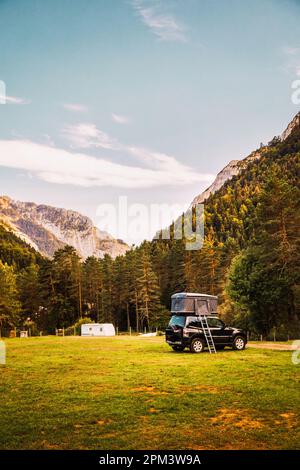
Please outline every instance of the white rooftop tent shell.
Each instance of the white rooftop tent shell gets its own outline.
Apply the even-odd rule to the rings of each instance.
[[[115,329],[113,325],[114,324],[106,323],[101,324],[99,323],[89,323],[87,324],[82,324],[81,327],[81,336],[93,336],[102,337],[115,336]]]

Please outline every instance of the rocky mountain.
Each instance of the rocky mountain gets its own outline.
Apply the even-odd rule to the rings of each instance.
[[[217,191],[223,186],[225,182],[229,180],[234,176],[238,175],[242,169],[246,168],[248,164],[252,161],[260,158],[268,148],[268,146],[262,146],[261,148],[253,152],[243,160],[233,160],[227,165],[217,174],[216,178],[212,184],[203,192],[199,195],[195,197],[191,204],[191,207],[197,204],[202,203],[212,194],[213,194]],[[282,141],[286,140],[296,127],[300,127],[300,111],[289,124],[286,129],[278,139]]]
[[[106,253],[114,258],[119,255],[124,254],[129,248],[127,244],[121,240],[117,240],[107,233],[96,228],[88,217],[84,216],[77,212],[70,210],[62,209],[45,205],[40,205],[30,202],[25,202],[15,201],[6,196],[0,197],[0,219],[5,225],[10,227],[15,234],[45,256],[52,257],[56,250],[66,245],[70,245],[74,247],[82,258],[85,259],[89,256],[94,256],[102,258]]]
[[[300,112],[298,112],[296,116],[294,118],[289,124],[286,129],[282,134],[280,138],[282,142],[283,141],[286,140],[296,127],[300,127]]]
[[[211,185],[204,191],[199,195],[195,197],[191,204],[191,206],[202,203],[212,194],[213,194],[217,191],[223,186],[225,182],[229,180],[234,176],[239,174],[241,170],[247,166],[249,162],[260,158],[263,152],[264,146],[262,148],[251,153],[249,156],[242,160],[233,160],[220,171]]]
[[[191,206],[202,203],[210,196],[210,194],[214,193],[223,186],[224,182],[230,179],[239,172],[239,160],[232,160],[218,173],[215,179],[211,185],[204,191],[200,195],[196,196],[192,202]]]

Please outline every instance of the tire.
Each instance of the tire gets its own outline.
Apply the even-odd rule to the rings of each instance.
[[[245,348],[246,343],[245,339],[241,336],[237,336],[234,338],[233,345],[233,349],[236,350],[244,350]]]
[[[185,346],[175,345],[171,347],[173,348],[172,349],[176,352],[182,352],[185,348]]]
[[[191,342],[190,347],[190,351],[193,353],[199,353],[203,352],[205,344],[203,340],[200,338],[194,338]]]

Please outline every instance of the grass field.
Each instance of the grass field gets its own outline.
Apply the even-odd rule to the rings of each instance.
[[[292,365],[290,352],[250,349],[240,352],[226,350],[215,355],[182,353],[174,353],[164,342],[164,337],[144,338],[126,337],[111,338],[51,337],[7,340],[7,366],[0,365],[0,389],[1,393],[0,412],[0,449],[231,449],[300,449],[299,413],[300,409],[299,383],[300,379],[300,366]]]

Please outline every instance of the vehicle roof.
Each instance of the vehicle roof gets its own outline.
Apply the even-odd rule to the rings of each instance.
[[[212,298],[217,300],[217,296],[215,296],[207,294],[196,293],[180,292],[182,293],[177,293],[172,295],[171,298],[184,297],[201,297]]]

